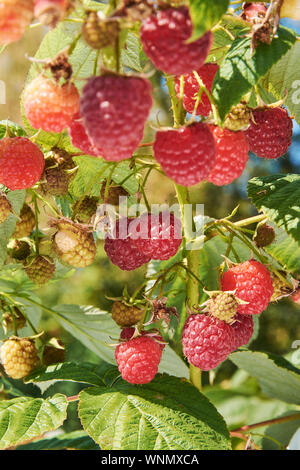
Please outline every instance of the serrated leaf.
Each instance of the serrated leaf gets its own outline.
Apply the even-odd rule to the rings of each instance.
[[[211,29],[221,18],[226,12],[230,3],[229,0],[214,0],[213,2],[210,0],[189,0],[189,8],[192,21],[193,25],[193,33],[192,38],[193,40],[197,39],[201,36],[207,31]]]
[[[45,400],[37,398],[22,397],[0,402],[0,449],[5,449],[41,435],[48,431],[55,429],[62,425],[66,417],[66,412],[68,404],[66,397],[60,394],[57,394],[52,397]]]
[[[288,403],[300,404],[300,370],[284,359],[279,356],[272,355],[267,353],[246,351],[232,353],[230,359],[239,367],[246,370],[249,374],[257,379],[261,387],[264,394],[270,397],[278,399]]]
[[[229,436],[224,421],[210,402],[195,388],[190,384],[173,377],[165,376],[157,376],[152,382],[141,387],[134,386],[124,383],[120,383],[110,388],[100,387],[86,389],[80,393],[79,415],[84,428],[95,441],[105,450],[183,450],[226,449],[230,448]]]
[[[126,44],[125,48],[121,51],[121,61],[124,66],[129,68],[138,72],[142,72],[144,68],[147,61],[147,57],[145,55],[143,51],[142,45],[138,35],[129,32],[126,40]]]
[[[259,211],[263,211],[278,227],[284,229],[300,246],[300,175],[294,174],[280,174],[263,177],[257,177],[250,180],[248,184],[248,194],[254,204]]]
[[[288,108],[290,112],[294,117],[296,121],[300,124],[300,83],[298,69],[299,69],[300,49],[300,41],[298,40],[283,58],[275,65],[271,69],[266,76],[262,79],[260,83],[263,88],[274,95],[278,99],[284,99],[287,91],[287,96],[285,102],[285,104]]]
[[[213,94],[222,122],[231,110],[233,106],[239,103],[246,93],[248,93],[271,68],[276,63],[286,54],[296,41],[296,36],[294,32],[281,26],[278,30],[278,37],[275,37],[270,45],[262,43],[256,48],[254,53],[251,52],[251,39],[247,37],[243,38],[238,38],[234,40],[230,49],[225,57],[215,78],[213,89]]]
[[[64,450],[68,449],[85,450],[100,450],[99,446],[90,438],[86,432],[80,430],[67,433],[63,433],[52,437],[40,439],[34,442],[18,446],[15,450]]]

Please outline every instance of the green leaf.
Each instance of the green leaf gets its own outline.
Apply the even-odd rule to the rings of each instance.
[[[129,32],[127,38],[126,43],[126,47],[122,50],[121,55],[121,61],[124,66],[138,72],[142,72],[147,62],[147,58],[143,51],[142,45],[138,35]]]
[[[39,436],[62,425],[66,417],[66,413],[68,404],[65,395],[57,394],[52,397],[45,400],[37,398],[22,397],[0,402],[0,449],[5,449],[12,446],[26,441]]]
[[[126,383],[120,383],[110,388],[101,387],[85,389],[80,394],[79,415],[84,428],[93,439],[105,450],[179,450],[230,449],[229,436],[224,421],[210,402],[195,388],[190,384],[173,377],[165,376],[158,376],[150,383],[143,386],[131,386]]]
[[[18,220],[16,216],[12,214],[10,214],[4,223],[0,224],[0,266],[3,265],[6,259],[7,251],[7,245],[11,237],[14,232],[17,221]],[[8,199],[12,205],[15,213],[19,215],[25,200],[25,194],[26,194],[24,190],[18,190],[16,191],[10,191],[7,195]]]
[[[296,41],[296,37],[294,32],[281,26],[278,30],[278,37],[275,37],[270,45],[262,43],[258,46],[253,54],[251,51],[251,38],[238,38],[233,41],[232,45],[218,71],[214,83],[213,90],[213,94],[222,122],[231,110],[233,106],[239,103],[246,93],[248,93],[271,68],[277,62],[286,54]]]
[[[49,386],[59,381],[68,381],[80,383],[85,383],[91,385],[102,385],[103,383],[96,370],[98,366],[94,365],[95,364],[83,363],[77,364],[69,362],[69,363],[56,364],[36,370],[30,376],[26,377],[26,383],[40,383],[47,382],[48,386]]]
[[[207,31],[211,29],[221,18],[226,12],[230,3],[229,0],[214,0],[213,2],[210,0],[189,0],[189,8],[192,21],[194,27],[193,32],[192,38],[193,40],[197,39],[201,36]]]
[[[271,69],[265,77],[260,82],[261,86],[268,92],[273,94],[278,99],[285,98],[287,90],[287,98],[286,96],[285,104],[288,108],[290,112],[300,125],[300,109],[299,105],[300,101],[300,83],[298,70],[300,53],[300,41],[298,40],[283,58],[275,65]]]
[[[51,438],[46,438],[40,439],[34,442],[18,446],[15,450],[64,450],[68,449],[85,450],[99,450],[99,446],[90,438],[86,432],[80,430],[67,433],[63,433]]]
[[[294,174],[280,174],[263,177],[257,177],[250,180],[248,184],[248,194],[256,208],[260,211],[264,212],[278,227],[283,229],[300,245],[300,175]]]
[[[230,359],[239,367],[246,370],[249,374],[257,379],[261,387],[264,394],[270,397],[278,399],[288,403],[300,404],[300,370],[295,367],[287,361],[279,356],[269,354],[260,352],[243,351],[231,354]]]

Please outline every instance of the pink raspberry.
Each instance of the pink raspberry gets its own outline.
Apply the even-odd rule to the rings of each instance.
[[[236,297],[249,303],[247,304],[242,304],[238,306],[238,313],[252,315],[259,314],[266,309],[271,299],[273,292],[273,283],[269,270],[261,263],[253,259],[229,268],[223,275],[222,280],[222,291],[235,291]]]
[[[226,185],[232,183],[235,179],[240,177],[248,160],[249,146],[244,134],[242,131],[234,132],[227,129],[222,129],[216,126],[210,126],[210,129],[214,136],[217,150],[215,163],[206,180],[220,186]]]
[[[150,82],[143,78],[112,75],[105,75],[91,78],[84,87],[80,103],[80,112],[83,119],[83,124],[93,146],[103,150],[101,156],[108,161],[119,161],[123,159],[131,158],[132,154],[139,144],[143,137],[144,127],[146,121],[152,105],[151,86]]]
[[[184,76],[183,103],[184,108],[187,112],[192,114],[194,111],[195,105],[198,98],[198,94],[200,87],[199,83],[196,76],[194,72],[193,72]],[[209,92],[211,93],[214,80],[216,74],[219,68],[218,64],[212,63],[206,63],[199,69],[196,72]],[[211,113],[212,109],[211,104],[208,97],[204,91],[203,91],[199,102],[196,108],[195,115],[201,115],[207,117]],[[180,97],[180,77],[176,77],[175,86],[176,92],[179,99]]]
[[[31,188],[41,177],[44,170],[45,164],[44,156],[40,149],[27,138],[23,137],[16,137],[12,138],[6,137],[0,140],[0,183],[12,190]]]
[[[177,183],[184,186],[191,186],[196,184],[207,178],[215,162],[216,156],[216,147],[215,140],[208,126],[202,123],[194,123],[194,124],[176,129],[158,131],[153,148],[155,157],[166,174]]]
[[[79,94],[77,88],[71,83],[64,84],[63,86],[42,75],[40,75],[29,83],[24,92],[24,104],[25,114],[31,125],[36,129],[42,129],[47,132],[53,132],[58,133],[63,131],[69,124],[73,116],[78,112],[79,102]]]
[[[172,8],[164,10],[160,10],[155,14],[150,15],[142,24],[140,32],[141,41],[145,52],[155,66],[157,68],[168,74],[175,75],[180,75],[190,73],[194,70],[198,70],[204,63],[211,47],[213,39],[213,34],[209,31],[197,40],[192,42],[188,42],[192,35],[193,27],[188,8],[183,6],[176,9]]]
[[[78,112],[72,119],[68,127],[68,131],[70,136],[71,142],[73,146],[79,149],[87,155],[96,156],[101,155],[101,151],[96,149],[92,144],[86,132],[82,122],[82,118]]]
[[[133,244],[133,241],[130,236],[130,223],[135,219],[128,219],[124,217],[116,222],[114,233],[108,233],[106,236],[104,248],[111,262],[123,270],[127,271],[136,269],[150,261],[150,257],[138,251]]]
[[[120,344],[116,347],[115,355],[119,370],[123,379],[132,384],[145,384],[153,380],[158,371],[158,367],[161,359],[162,351],[158,343],[148,336],[140,336]]]
[[[253,120],[250,120],[250,127],[245,132],[251,151],[261,158],[274,159],[278,158],[285,154],[292,142],[293,126],[292,120],[284,108],[279,107],[277,108],[260,108],[253,111]]]
[[[164,340],[160,334],[158,330],[150,330],[146,331],[144,330],[140,332],[141,336],[142,336],[146,335],[153,339],[159,346],[163,352],[166,345],[164,342]],[[133,337],[135,330],[136,329],[132,327],[123,328],[120,334],[120,339],[128,341],[129,340]]]
[[[183,352],[190,363],[202,370],[208,370],[216,368],[222,362],[223,362],[234,349],[235,341],[234,331],[230,325],[214,317],[201,314],[194,314],[189,316],[184,326],[182,338]]]
[[[234,321],[231,325],[234,331],[235,338],[235,342],[234,349],[235,350],[244,345],[248,344],[253,334],[254,324],[252,315],[246,315],[236,314]]]
[[[131,233],[134,229],[135,237],[132,232],[133,244],[137,250],[152,259],[167,260],[176,254],[182,241],[182,230],[181,221],[173,216],[175,215],[167,211],[165,211],[158,214],[150,214],[146,213],[141,216],[131,223]]]

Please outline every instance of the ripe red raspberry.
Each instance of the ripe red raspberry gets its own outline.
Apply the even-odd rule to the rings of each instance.
[[[128,327],[136,324],[143,318],[144,310],[137,307],[133,305],[128,305],[124,303],[119,301],[114,301],[112,308],[112,318],[119,326],[124,327]]]
[[[150,15],[142,24],[140,32],[141,34],[141,41],[145,52],[156,67],[168,74],[175,75],[180,75],[190,73],[194,70],[198,70],[204,63],[211,47],[213,39],[213,34],[209,31],[195,41],[189,43],[187,42],[192,35],[193,28],[188,8],[184,6],[177,8],[171,8],[164,10],[159,10],[156,15]]]
[[[134,150],[136,149],[143,137],[144,126],[152,105],[151,86],[150,82],[143,78],[112,75],[105,75],[91,78],[84,87],[80,103],[80,112],[83,119],[83,123],[91,142],[99,151],[102,157],[109,161],[118,161],[131,157]]]
[[[24,104],[25,114],[31,125],[36,129],[42,129],[47,132],[53,132],[58,133],[63,131],[70,123],[73,116],[78,112],[79,104],[79,94],[77,88],[71,83],[67,83],[61,86],[50,79],[40,75],[30,82],[24,92]]]
[[[155,157],[166,174],[177,183],[184,186],[191,186],[196,184],[208,177],[209,173],[213,166],[216,158],[216,146],[214,138],[208,126],[202,123],[195,123],[189,126],[183,127],[176,129],[157,131],[155,142],[153,147]]]
[[[254,324],[252,315],[245,315],[237,314],[234,319],[234,323],[231,326],[234,332],[235,342],[233,350],[235,350],[244,345],[248,344],[253,334]]]
[[[151,338],[147,336],[140,336],[120,344],[116,347],[115,355],[119,370],[123,379],[132,384],[145,384],[153,380],[158,371],[158,367],[161,359],[162,351],[159,345]]]
[[[130,236],[130,224],[133,219],[122,218],[116,222],[114,233],[107,233],[105,240],[104,248],[111,262],[123,270],[127,271],[136,269],[150,261],[150,256],[138,251],[133,244],[133,241]]]
[[[59,21],[63,19],[67,9],[68,5],[68,0],[35,0],[34,13],[35,18],[40,22],[48,26],[54,27]]]
[[[192,114],[194,111],[195,105],[198,98],[198,94],[200,87],[200,85],[194,72],[193,72],[184,76],[183,105],[186,111]],[[218,70],[219,66],[214,63],[206,63],[201,68],[196,71],[198,75],[209,92],[211,92],[215,76]],[[195,115],[201,115],[207,117],[210,113],[212,111],[211,104],[208,97],[204,91],[196,108]],[[177,77],[175,83],[175,87],[178,98],[180,97],[180,79],[181,78]]]
[[[14,138],[5,137],[0,142],[0,183],[12,190],[31,188],[41,177],[45,165],[44,156],[40,149],[28,139],[24,137],[12,137]]]
[[[234,333],[232,327],[223,321],[213,317],[202,314],[194,314],[189,316],[184,326],[182,338],[183,352],[190,363],[202,370],[208,370],[216,368],[218,364],[224,361],[233,350],[235,342]]]
[[[182,242],[182,228],[181,221],[168,211],[165,211],[158,214],[150,214],[146,213],[141,216],[131,223],[130,229],[132,234],[133,244],[137,250],[152,259],[167,260],[176,254]]]
[[[229,268],[223,275],[222,280],[222,291],[235,291],[236,297],[249,303],[238,306],[238,313],[245,314],[259,314],[267,308],[273,293],[273,283],[269,270],[261,263],[254,260],[250,260]]]
[[[88,155],[95,156],[101,155],[101,152],[96,149],[92,144],[87,134],[82,122],[82,119],[79,113],[76,113],[73,117],[68,126],[68,130],[72,145]]]
[[[273,159],[278,158],[286,153],[292,141],[293,127],[292,120],[284,108],[279,107],[277,108],[261,108],[253,111],[253,120],[250,120],[250,127],[244,132],[247,138],[250,146],[250,150],[258,156],[262,158]]]
[[[243,132],[234,132],[227,129],[222,129],[216,126],[209,126],[214,136],[216,144],[216,159],[207,179],[207,180],[219,186],[227,185],[233,182],[236,178],[240,177],[248,160],[249,145]]]
[[[11,43],[19,40],[29,25],[33,17],[34,4],[33,0],[0,0],[0,44],[2,45]]]
[[[38,352],[34,344],[33,340],[26,338],[21,338],[13,336],[6,340],[3,344],[0,351],[1,361],[5,370],[6,374],[14,379],[20,379],[25,377],[31,373],[39,361]]]

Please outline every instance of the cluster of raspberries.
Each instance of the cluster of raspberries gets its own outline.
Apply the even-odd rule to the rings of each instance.
[[[270,272],[261,262],[250,260],[229,268],[223,275],[221,282],[223,292],[209,302],[208,314],[193,314],[189,316],[185,324],[182,337],[183,351],[189,362],[195,366],[203,370],[213,369],[227,358],[229,354],[241,346],[248,344],[253,334],[253,315],[259,315],[268,305],[273,294],[273,283]],[[233,299],[238,299],[235,303]]]

